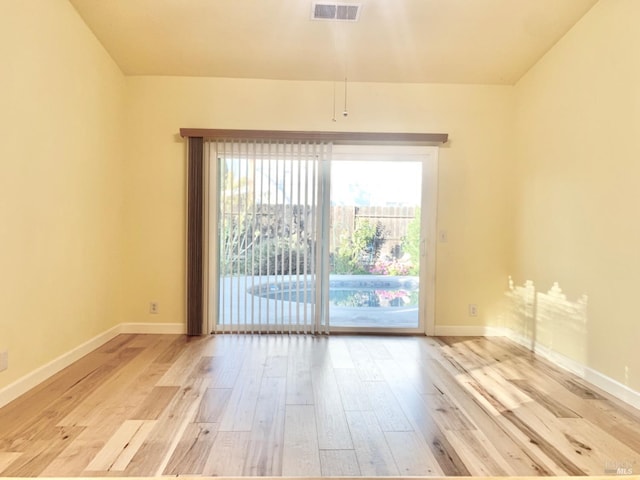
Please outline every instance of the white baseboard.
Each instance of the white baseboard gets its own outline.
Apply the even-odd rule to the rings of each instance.
[[[4,387],[0,389],[0,408],[46,380],[79,359],[103,345],[121,333],[132,334],[182,334],[186,332],[186,326],[182,324],[149,323],[122,323],[100,334],[69,351]]]
[[[435,336],[458,336],[462,337],[473,336],[503,336],[504,334],[501,330],[495,327],[487,326],[458,326],[436,325],[435,328]]]
[[[640,409],[640,393],[617,381],[595,370],[588,367],[585,367],[584,379],[608,393],[623,401],[637,409]]]
[[[640,393],[617,381],[583,364],[561,354],[543,345],[533,344],[531,339],[527,338],[508,328],[485,326],[457,326],[435,325],[435,336],[503,336],[533,351],[541,357],[591,383],[611,395],[640,410]]]
[[[124,323],[119,325],[120,329],[119,333],[128,334],[186,334],[186,325],[179,323]]]
[[[502,335],[519,344],[534,351],[538,355],[585,380],[613,396],[640,410],[640,393],[617,381],[579,362],[553,350],[546,346],[539,344],[534,344],[530,338],[525,337],[510,329],[496,327],[495,330],[502,332]]]
[[[119,334],[185,334],[186,326],[180,323],[122,323],[102,333],[8,385],[0,390],[0,407],[2,407],[79,359],[108,342]],[[523,337],[510,329],[486,326],[457,326],[435,325],[435,336],[504,336],[528,348],[533,348],[536,354],[573,373],[612,395],[640,410],[640,393],[605,375],[572,359],[541,345],[532,345],[531,340]]]
[[[120,324],[85,342],[77,347],[40,367],[10,384],[0,390],[0,407],[1,407],[43,382],[53,375],[92,351],[98,348],[119,334]]]

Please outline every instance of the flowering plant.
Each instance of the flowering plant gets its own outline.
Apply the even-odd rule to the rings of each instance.
[[[401,259],[384,260],[380,259],[375,262],[375,264],[369,269],[369,273],[374,274],[382,275],[401,276],[408,275],[411,269],[412,265],[410,261],[404,261]]]
[[[404,290],[376,290],[375,293],[379,299],[382,306],[402,306],[406,304],[410,303],[411,299],[409,294],[410,293]]]

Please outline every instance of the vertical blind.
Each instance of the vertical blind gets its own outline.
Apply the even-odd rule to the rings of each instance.
[[[332,144],[349,145],[354,144],[427,145],[447,143],[448,133],[328,132],[180,128],[180,136],[189,139],[188,158],[188,173],[186,287],[187,335],[200,335],[205,331],[242,331],[319,332],[328,331],[328,298],[322,298],[320,292],[328,290],[329,255],[319,257],[319,246],[329,249],[329,208],[319,209],[317,205],[329,205],[328,186],[321,179],[327,179],[330,169],[328,160]],[[222,179],[224,172],[216,167],[223,159],[236,160],[236,166],[226,170],[227,178],[230,170],[238,179],[241,167],[248,178],[234,185],[233,180],[223,189],[203,188]],[[218,276],[217,268],[221,254],[238,255],[244,250],[243,260],[226,264]],[[278,307],[267,308],[264,301],[270,294]],[[218,207],[227,209],[226,216],[217,221]],[[276,185],[269,200],[269,190],[264,191],[264,185]],[[239,236],[243,229],[254,231],[254,236]],[[281,207],[275,207],[278,198],[282,200]],[[222,141],[226,138],[243,139],[236,141]],[[272,216],[270,221],[265,221],[269,210]],[[290,243],[286,242],[283,232],[289,235]],[[318,289],[316,280],[324,283]],[[208,270],[217,274],[207,276]]]
[[[330,153],[331,143],[310,141],[244,140],[217,140],[208,142],[211,175],[216,175],[217,192],[210,192],[211,209],[216,209],[217,227],[217,296],[217,305],[213,309],[213,331],[219,333],[247,332],[306,333],[328,332],[328,320],[318,284],[324,277],[325,262],[320,247],[327,220],[320,207],[327,192],[320,175]]]
[[[188,151],[188,194],[187,203],[188,207],[187,216],[187,277],[186,281],[187,297],[187,334],[192,336],[201,335],[203,331],[204,299],[205,271],[203,257],[206,250],[204,243],[205,239],[204,230],[204,178],[203,137],[190,137]]]

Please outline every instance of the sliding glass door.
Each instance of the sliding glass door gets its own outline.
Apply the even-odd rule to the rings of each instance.
[[[209,287],[211,294],[210,323],[212,332],[263,332],[312,333],[332,330],[355,331],[423,332],[429,325],[427,312],[433,301],[433,286],[429,279],[429,233],[435,204],[433,169],[435,149],[392,147],[332,146],[322,144],[220,142],[211,145],[211,186],[210,219],[214,272]]]
[[[322,325],[316,312],[316,291],[319,253],[318,248],[318,233],[321,226],[319,169],[321,162],[325,161],[328,145],[321,144],[276,142],[263,143],[249,142],[219,142],[212,145],[217,192],[210,207],[216,213],[215,230],[216,247],[209,250],[216,253],[215,300],[218,306],[210,312],[214,314],[212,329],[219,332],[279,332],[304,333],[321,331]]]
[[[328,295],[330,308],[329,317],[332,326],[365,329],[379,328],[404,329],[416,329],[420,327],[419,303],[420,295],[422,172],[422,161],[386,160],[361,160],[333,161],[331,167],[330,235],[329,244],[330,271]]]
[[[437,190],[437,148],[431,147],[334,145],[330,166],[330,192],[328,205],[330,225],[326,248],[329,261],[326,298],[331,328],[336,331],[393,332],[402,333],[433,333],[434,326],[435,276],[435,244],[434,239]]]

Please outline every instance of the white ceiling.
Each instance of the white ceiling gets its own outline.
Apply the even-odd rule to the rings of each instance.
[[[595,4],[598,0],[360,0],[362,8],[358,23],[311,20],[311,0],[69,0],[125,73],[129,75],[171,75],[306,80],[341,80],[346,76],[351,81],[504,84],[513,84],[534,64]]]

